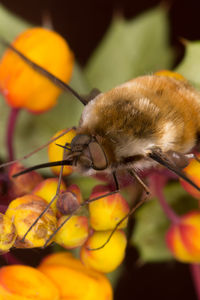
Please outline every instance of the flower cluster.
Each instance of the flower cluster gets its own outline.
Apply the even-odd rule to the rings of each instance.
[[[2,267],[0,270],[0,298],[14,300],[19,299],[36,300],[34,299],[43,300],[60,300],[69,299],[92,300],[97,298],[103,300],[113,300],[112,288],[107,278],[102,274],[96,271],[87,268],[78,260],[73,257],[70,253],[65,252],[61,252],[46,257],[37,268],[35,268],[23,265],[15,265]]]
[[[74,184],[67,186],[64,181],[61,181],[59,194],[51,204],[51,200],[55,197],[59,179],[57,177],[44,179],[35,171],[13,178],[10,183],[13,199],[8,206],[4,216],[2,213],[1,220],[2,236],[0,246],[0,250],[4,252],[8,251],[11,247],[24,248],[43,247],[54,232],[59,229],[50,242],[54,242],[67,249],[81,247],[80,257],[84,264],[102,272],[110,272],[117,268],[124,258],[126,245],[126,240],[125,233],[121,230],[127,226],[127,218],[116,228],[117,224],[128,214],[129,210],[128,202],[118,193],[103,197],[110,192],[106,186],[99,185],[94,188],[89,200],[84,201],[80,190],[78,186]],[[22,166],[17,163],[11,167],[9,174],[13,174],[13,170],[22,170]],[[82,207],[88,204],[89,210],[87,214],[83,215]],[[26,189],[23,188],[22,182],[26,183]],[[31,226],[37,218],[37,222],[32,228]],[[9,243],[7,236],[9,234]],[[91,200],[100,198],[94,201]]]
[[[88,300],[93,299],[112,300],[112,290],[109,282],[102,273],[110,273],[120,265],[124,258],[127,242],[126,236],[124,231],[130,211],[129,205],[122,195],[111,190],[109,186],[103,185],[96,185],[88,199],[84,199],[78,185],[74,184],[68,185],[67,181],[57,177],[45,178],[35,171],[16,177],[12,176],[23,170],[23,166],[17,162],[9,167],[6,174],[8,189],[7,194],[9,201],[0,214],[0,253],[4,254],[12,248],[28,248],[43,247],[54,242],[66,249],[80,248],[80,260],[76,259],[66,252],[54,254],[45,258],[37,269],[31,267],[20,265],[7,266],[0,269],[0,295],[5,299],[42,299],[47,300],[82,299]],[[67,43],[55,32],[41,28],[32,28],[19,35],[6,52],[0,63],[0,89],[11,109],[11,116],[8,124],[7,141],[9,158],[13,160],[13,150],[12,139],[15,122],[18,110],[22,108],[34,113],[43,113],[54,106],[61,91],[46,78],[40,74],[46,70],[57,77],[56,82],[60,81],[64,84],[70,80],[73,68],[74,57]],[[162,182],[162,178],[152,180],[155,193],[159,199],[164,211],[171,221],[171,225],[166,235],[166,242],[169,249],[176,259],[189,263],[200,263],[200,210],[193,211],[180,217],[175,214],[166,202],[163,193],[163,187],[167,181],[166,176]],[[49,162],[62,161],[66,156],[70,143],[76,135],[76,129],[58,131],[53,137],[48,147]],[[198,155],[183,171],[192,182],[199,186],[200,163]],[[53,166],[52,171],[55,176],[59,175],[62,167],[62,175],[70,175],[73,171],[73,166]],[[163,70],[154,74],[158,76],[169,76],[181,81],[186,81],[183,76],[174,72]],[[181,179],[181,183],[185,190],[198,199],[200,199],[200,192],[189,184]],[[44,71],[35,72],[42,67]]]
[[[81,247],[79,261],[66,252],[46,257],[37,270],[31,267],[20,265],[7,266],[0,269],[0,295],[5,299],[50,299],[61,300],[70,297],[76,299],[92,299],[96,298],[108,300],[112,300],[112,289],[108,280],[100,272],[110,272],[117,268],[124,258],[126,243],[126,238],[123,229],[128,224],[126,219],[118,226],[122,218],[125,218],[129,211],[129,207],[126,201],[119,193],[105,196],[110,192],[109,188],[102,186],[95,187],[89,200],[84,200],[79,187],[75,184],[68,185],[66,181],[60,181],[58,177],[50,178],[44,178],[38,173],[34,171],[15,177],[15,174],[20,172],[25,168],[18,161],[6,169],[5,175],[7,186],[7,200],[0,215],[0,229],[1,233],[0,246],[0,253],[6,253],[12,248],[29,248],[42,247],[54,242],[67,249]],[[41,28],[33,28],[24,32],[16,38],[4,55],[0,63],[0,89],[11,109],[10,119],[8,120],[7,143],[9,157],[10,161],[14,158],[13,143],[13,134],[19,109],[26,109],[34,113],[41,113],[53,107],[56,103],[57,98],[61,91],[46,78],[36,71],[41,67],[63,82],[68,82],[71,76],[73,68],[73,56],[66,42],[55,32]],[[71,129],[64,135],[64,130],[59,131],[52,139],[62,146],[69,144],[76,134],[75,130]],[[63,148],[51,142],[48,148],[49,162],[63,160]],[[69,166],[63,166],[63,175],[69,175],[74,170]],[[61,167],[52,167],[53,175],[59,175]],[[99,201],[92,201],[97,197]]]

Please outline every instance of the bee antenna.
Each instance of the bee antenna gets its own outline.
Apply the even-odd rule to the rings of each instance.
[[[12,177],[14,177],[14,178],[27,173],[31,172],[31,171],[40,169],[54,166],[61,166],[68,165],[72,165],[73,161],[71,160],[61,160],[63,161],[58,161],[45,163],[39,164],[23,170],[19,172],[14,174]]]
[[[0,165],[0,168],[7,167],[13,164],[24,160],[30,157],[36,153],[43,149],[52,143],[56,140],[68,133],[69,131],[73,129],[76,130],[76,127],[71,127],[73,128],[67,128],[69,129],[65,130],[61,133],[55,137],[49,140],[48,142],[37,148],[32,151],[24,156],[18,159],[7,162]],[[70,143],[66,143],[67,146]]]
[[[62,148],[69,150],[71,150],[71,148],[66,146],[66,145],[57,144],[56,142],[56,145]]]
[[[71,87],[67,84],[51,73],[40,66],[36,63],[31,60],[23,54],[13,46],[2,38],[1,36],[0,39],[0,43],[8,48],[18,55],[18,56],[30,66],[39,73],[43,75],[58,87],[65,91],[67,91],[74,95],[83,105],[87,105],[87,101],[82,97]]]
[[[187,182],[192,186],[198,190],[199,191],[200,191],[200,187],[199,187],[189,178],[188,178],[186,174],[179,169],[174,166],[168,161],[166,160],[164,156],[162,158],[161,155],[155,152],[153,152],[149,154],[149,157],[153,159],[155,161],[159,163],[160,165],[165,166],[165,167],[173,172]]]

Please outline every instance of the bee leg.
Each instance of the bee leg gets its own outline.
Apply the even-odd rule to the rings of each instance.
[[[112,175],[113,175],[114,182],[116,187],[116,191],[119,191],[119,185],[117,177],[116,171],[113,171]]]
[[[97,200],[111,195],[115,194],[119,192],[119,184],[117,178],[115,170],[112,174],[113,174],[113,178],[116,185],[116,190],[94,198],[86,200],[67,217],[53,233],[48,239],[43,247],[46,247],[55,235],[67,222],[78,210],[79,208]],[[103,245],[99,248],[94,250],[97,250],[104,247],[109,241],[114,233],[123,221],[131,215],[146,199],[146,198],[142,200],[127,214],[127,215],[116,224],[115,228],[114,228],[105,244]],[[52,201],[53,203],[53,198]],[[90,249],[92,250],[94,249]],[[147,196],[147,193],[146,194]],[[149,193],[148,194],[149,196]]]
[[[55,141],[69,132],[70,130],[75,129],[77,128],[75,127],[71,127],[73,128],[70,128],[66,130],[56,137],[52,139],[51,138],[48,142],[41,146],[35,149],[29,153],[22,157],[18,159],[4,163],[0,165],[0,168],[6,167],[20,161],[22,161],[30,157],[39,151],[43,149],[53,142]]]
[[[147,195],[150,195],[151,193],[148,187],[143,181],[132,168],[131,170],[129,169],[128,171],[130,175],[136,179],[144,189]]]
[[[148,197],[147,193],[145,193],[142,198],[141,201],[138,202],[129,212],[129,213],[124,216],[116,225],[110,234],[105,243],[100,246],[101,247],[93,248],[87,248],[88,250],[93,251],[99,250],[105,247],[109,242],[115,232],[119,227],[124,220],[125,220],[130,216],[143,204],[144,204],[144,203]]]
[[[161,165],[165,167],[173,172],[188,183],[199,191],[200,191],[200,187],[198,186],[188,177],[187,176],[182,169],[183,168],[187,166],[189,162],[189,160],[186,156],[185,158],[185,154],[181,154],[176,152],[169,151],[165,153],[163,152],[159,149],[153,149],[153,150],[150,154],[149,152],[149,157]],[[183,161],[182,163],[181,158],[185,159],[184,163]],[[174,155],[173,156],[170,154],[175,154],[173,153],[176,153],[175,157]],[[187,164],[185,163],[188,162]],[[178,157],[177,155],[178,153]]]
[[[49,243],[51,240],[55,235],[64,225],[78,210],[79,208],[84,206],[90,203],[98,200],[99,199],[112,195],[119,192],[117,191],[119,190],[114,190],[116,191],[112,191],[103,195],[84,201],[84,203],[80,204],[80,206],[73,211],[63,222],[64,223],[61,223],[48,239],[45,243],[46,244],[42,247],[46,247]],[[59,195],[57,194],[51,201],[48,206],[49,207],[51,202],[53,202],[54,198],[55,198]],[[40,215],[43,215],[43,211],[42,214]],[[46,209],[45,210],[46,212]],[[39,220],[39,217],[38,218]]]
[[[56,234],[65,224],[66,222],[67,224],[67,220],[68,222],[77,211],[81,206],[80,206],[72,212],[63,222],[59,225],[49,238],[48,238],[43,247],[44,249],[47,245],[48,246],[49,243]]]
[[[36,219],[29,228],[25,234],[22,239],[22,241],[23,243],[27,235],[30,231],[37,223],[39,220],[45,213],[49,208],[54,201],[55,201],[59,194],[60,190],[61,183],[63,172],[64,165],[61,165],[61,169],[60,170],[58,183],[56,193],[46,207],[42,212]],[[63,151],[63,159],[65,155],[65,148]],[[46,245],[49,240],[48,238],[48,241],[44,244]]]
[[[101,92],[99,89],[95,88],[94,89],[93,88],[89,94],[84,96],[84,101],[85,99],[86,103],[88,103],[92,100],[97,96],[102,93]]]

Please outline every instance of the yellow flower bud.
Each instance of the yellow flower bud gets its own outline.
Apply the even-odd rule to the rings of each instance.
[[[181,81],[187,81],[182,75],[176,72],[168,70],[161,70],[156,72],[155,71],[154,75],[161,76],[165,76],[174,78]]]
[[[46,78],[38,73],[29,66],[17,55],[13,51],[8,49],[5,53],[0,63],[0,89],[10,106],[17,108],[25,108],[35,113],[39,113],[47,110],[51,108],[56,104],[57,98],[61,92],[59,88],[58,88]],[[62,80],[68,82],[71,77],[74,59],[71,51],[65,40],[58,34],[50,30],[38,27],[29,29],[20,34],[13,43],[12,45],[30,59]]]
[[[116,225],[121,219],[127,215],[129,211],[129,207],[127,202],[126,201],[120,193],[117,193],[112,195],[101,198],[96,201],[90,203],[89,205],[90,219],[90,223],[93,229],[100,231],[109,230],[114,229]],[[110,191],[104,186],[99,185],[95,187],[90,197],[91,199],[97,197],[104,195]],[[120,224],[119,228],[123,228],[127,226],[127,224],[128,218],[127,218]]]
[[[122,262],[125,255],[125,250],[127,242],[125,234],[122,230],[116,230],[113,235],[109,242],[102,248],[98,250],[88,250],[93,249],[100,247],[105,244],[109,237],[111,233],[111,231],[94,232],[88,239],[84,246],[81,249],[80,257],[82,261],[85,265],[94,269],[101,272],[108,273],[114,271]]]
[[[60,245],[67,249],[71,249],[83,245],[86,240],[87,240],[89,232],[88,220],[87,217],[83,216],[72,216],[57,233],[54,238],[54,241]],[[61,225],[68,216],[62,216],[59,220],[57,226]]]
[[[17,235],[15,227],[10,218],[5,215],[1,213],[0,214],[0,252],[1,254],[6,252],[14,245],[15,241]]]
[[[48,151],[49,161],[51,162],[55,161],[59,161],[63,160],[63,148],[56,145],[57,144],[61,144],[59,145],[65,146],[66,143],[70,143],[75,136],[76,135],[76,131],[73,129],[61,137],[56,140],[56,142],[51,143],[48,147]],[[63,175],[67,175],[71,174],[73,170],[71,166],[64,166],[63,171]],[[58,167],[53,167],[51,168],[53,172],[57,175],[60,173],[60,166],[56,166]],[[58,132],[52,137],[54,138],[61,134],[65,130],[62,130]],[[67,154],[67,149],[66,152]]]
[[[194,211],[185,215],[180,218],[180,222],[177,224],[173,224],[168,231],[166,237],[166,241],[169,248],[175,258],[180,261],[188,263],[200,263],[200,211]]]
[[[28,266],[20,265],[13,265],[11,266],[7,266],[0,268],[0,299],[3,300],[36,300],[34,299],[41,300],[60,300],[59,291],[56,285],[46,276],[38,270]]]
[[[190,163],[189,164],[185,169],[184,167],[184,172],[196,185],[200,187],[200,163],[195,159],[191,159]],[[190,194],[194,197],[198,199],[200,199],[200,193],[198,190],[182,179],[180,179],[180,182],[184,189]],[[200,154],[198,154],[197,157],[200,158]]]
[[[56,193],[58,184],[58,178],[49,178],[45,180],[44,180],[39,184],[38,184],[32,192],[32,194],[36,195],[47,201],[48,203],[52,200]],[[65,184],[62,180],[60,188],[60,192],[65,191],[67,189]],[[55,212],[57,211],[56,204],[57,199],[54,199],[56,200],[52,203],[51,207],[54,211]]]
[[[29,228],[40,214],[47,206],[47,202],[39,197],[35,195],[30,194],[16,199],[11,202],[8,207],[6,214],[13,222],[16,228],[17,234],[17,239],[14,247],[23,248],[42,247],[50,236],[55,230],[57,221],[56,217],[52,209],[50,207],[47,211],[39,220],[31,230],[26,237],[23,243],[21,240]]]
[[[68,192],[71,192],[76,195],[78,202],[80,205],[83,201],[83,199],[79,186],[75,184],[70,185],[67,189]]]
[[[56,284],[59,289],[61,299],[92,300],[96,299],[101,300],[112,300],[113,298],[111,285],[107,278],[102,274],[96,271],[89,269],[82,264],[79,259],[75,259],[70,253],[64,252],[56,253],[46,257],[39,267],[39,270],[47,276]]]

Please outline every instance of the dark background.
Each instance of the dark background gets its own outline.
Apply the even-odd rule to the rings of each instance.
[[[154,0],[141,0],[137,1],[131,0],[96,0],[92,1],[86,0],[81,1],[71,0],[6,0],[0,1],[9,9],[30,22],[36,25],[41,25],[44,15],[47,14],[51,17],[55,30],[62,34],[68,41],[71,47],[75,53],[79,63],[84,64],[104,34],[110,23],[115,12],[120,12],[127,18],[131,18],[148,9],[160,3],[160,1]],[[192,281],[190,275],[188,266],[174,262],[166,264],[150,264],[138,267],[136,262],[138,258],[136,250],[128,247],[124,273],[118,283],[115,295],[115,300],[124,299],[150,299],[168,300],[181,299],[194,300],[196,299]],[[190,40],[195,40],[200,39],[200,27],[199,23],[200,17],[200,0],[193,0],[189,1],[181,0],[163,1],[169,8],[169,16],[171,24],[171,43],[176,49],[178,55],[177,60],[181,59],[184,50],[179,40],[180,36]]]
[[[199,24],[200,16],[200,0],[165,0],[161,1],[157,0],[87,0],[80,1],[72,0],[0,0],[0,3],[4,4],[9,9],[30,22],[36,25],[41,25],[44,15],[49,14],[52,20],[54,28],[68,40],[71,47],[75,53],[79,63],[84,64],[89,56],[104,34],[110,23],[114,13],[119,12],[127,18],[131,18],[148,9],[160,3],[166,4],[169,9],[169,15],[171,23],[171,42],[177,49],[179,55],[183,54],[183,46],[179,43],[179,38],[183,37],[190,40],[200,39],[200,28]]]

